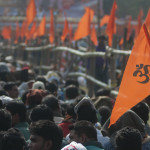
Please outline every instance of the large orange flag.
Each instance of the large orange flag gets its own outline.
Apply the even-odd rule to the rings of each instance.
[[[93,25],[91,32],[91,40],[96,47],[98,43],[95,27],[95,25]]]
[[[6,26],[4,27],[3,27],[2,31],[2,35],[4,39],[10,40],[11,38],[11,27],[10,26]]]
[[[114,124],[126,111],[130,109],[141,101],[145,99],[148,95],[150,95],[150,49],[150,9],[146,19],[146,20],[141,29],[134,46],[133,48],[126,67],[122,80],[119,91],[112,113],[110,121],[110,125]]]
[[[36,10],[35,1],[34,0],[30,0],[30,1],[27,7],[26,11],[26,15],[27,25],[31,24],[32,23],[34,18],[35,18],[36,14]]]
[[[138,35],[140,31],[142,24],[143,11],[142,9],[141,9],[138,16],[138,21],[137,19],[138,22],[136,35]]]
[[[93,18],[94,14],[94,11],[91,9],[87,7],[86,6],[86,11],[84,15],[81,19],[78,25],[78,27],[76,31],[74,36],[74,40],[78,40],[87,36],[90,35],[90,28],[91,22]]]
[[[46,21],[46,17],[44,15],[43,19],[42,19],[40,24],[38,28],[38,36],[42,36],[45,35],[45,31]]]
[[[52,45],[54,42],[55,36],[54,33],[54,29],[55,31],[54,26],[54,22],[53,9],[51,9],[50,12],[50,32],[49,41]]]
[[[105,17],[104,15],[100,22],[100,26],[101,28],[104,24],[108,24],[108,23],[110,16],[109,15],[105,15]]]
[[[64,26],[63,33],[61,37],[61,40],[64,42],[65,39],[69,33],[69,26],[66,15],[65,16],[65,21]]]
[[[115,14],[117,7],[116,0],[114,0],[114,1],[111,12],[110,16],[106,29],[106,34],[108,35],[109,41],[109,46],[112,46],[113,34],[117,33],[116,32],[115,16]]]

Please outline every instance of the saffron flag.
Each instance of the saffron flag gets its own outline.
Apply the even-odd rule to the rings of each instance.
[[[94,14],[94,11],[91,9],[87,7],[86,6],[86,11],[84,15],[81,19],[78,25],[78,27],[76,31],[74,36],[74,40],[78,40],[87,36],[90,35],[90,28],[91,22],[93,18]]]
[[[2,35],[4,39],[10,40],[11,38],[11,27],[10,26],[6,26],[4,27],[3,27],[2,31]]]
[[[100,26],[101,28],[104,24],[108,24],[108,23],[110,16],[109,15],[105,15],[105,17],[104,15],[100,22]]]
[[[123,45],[124,40],[122,36],[122,38],[120,40],[119,44],[120,46]]]
[[[117,33],[116,32],[115,16],[115,14],[117,7],[116,0],[114,0],[114,1],[111,12],[110,16],[106,29],[106,34],[108,35],[109,41],[108,43],[110,47],[111,45],[112,47],[113,34]]]
[[[95,25],[93,25],[91,32],[91,40],[96,47],[98,43],[95,27]]]
[[[54,33],[54,29],[55,31],[54,26],[54,21],[53,10],[51,8],[50,13],[50,18],[51,16],[50,21],[50,32],[49,41],[52,45],[54,42],[55,37]]]
[[[69,33],[69,26],[66,15],[65,16],[65,21],[64,26],[63,33],[61,37],[61,40],[64,42],[65,39]]]
[[[36,8],[35,1],[34,0],[30,0],[30,1],[27,7],[26,11],[26,15],[27,25],[30,25],[33,21],[36,15]]]
[[[34,21],[29,33],[30,34],[30,38],[33,38],[34,33],[35,35],[36,29],[36,21]]]
[[[138,35],[140,31],[142,24],[143,11],[142,9],[141,9],[138,16],[138,21],[137,19],[138,22],[136,35]]]
[[[114,107],[112,111],[110,122],[110,125],[114,124],[124,113],[143,100],[150,94],[150,46],[150,9],[144,24],[143,25],[138,36],[134,45],[130,56],[124,73],[122,80],[117,98]]]
[[[42,36],[45,35],[45,31],[46,21],[46,17],[44,15],[43,19],[42,19],[40,24],[38,28],[38,36]]]

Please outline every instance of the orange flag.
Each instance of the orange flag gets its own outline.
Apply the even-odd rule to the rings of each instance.
[[[119,91],[112,113],[110,121],[110,125],[114,124],[125,112],[146,98],[150,93],[149,88],[150,90],[150,75],[149,77],[150,71],[150,9],[149,11],[145,22],[143,25],[137,38],[135,44],[133,48],[126,67],[122,80]]]
[[[3,27],[2,31],[2,35],[4,39],[10,40],[11,38],[11,27],[10,26],[6,26],[4,27]]]
[[[30,25],[33,21],[36,15],[36,8],[35,1],[34,0],[30,0],[30,1],[27,7],[26,12],[27,25]]]
[[[124,40],[122,36],[122,38],[120,40],[119,44],[120,46],[123,45]]]
[[[74,36],[74,40],[78,40],[87,36],[90,35],[90,25],[94,15],[94,11],[91,9],[87,7],[86,8],[85,7],[86,11],[84,15],[81,19],[78,25],[78,27],[76,31]]]
[[[18,43],[18,39],[20,35],[20,29],[18,21],[16,24],[16,36],[15,43]]]
[[[54,42],[55,37],[54,33],[54,29],[55,31],[54,26],[54,22],[53,9],[51,9],[50,12],[50,18],[51,16],[50,21],[50,32],[49,41],[52,45]]]
[[[36,21],[34,21],[29,33],[30,34],[30,38],[33,38],[33,36],[36,31]]]
[[[109,46],[112,46],[113,34],[117,33],[116,32],[115,16],[115,14],[117,7],[116,0],[114,0],[114,1],[111,12],[110,16],[106,29],[106,34],[108,35],[109,41]]]
[[[108,24],[108,23],[110,16],[109,15],[105,15],[105,17],[104,15],[100,22],[100,26],[101,28],[104,24]]]
[[[96,47],[98,43],[95,27],[95,25],[93,25],[91,32],[91,40]]]
[[[66,15],[65,16],[65,21],[64,26],[63,33],[61,37],[61,40],[64,42],[65,39],[69,33],[69,26]]]
[[[127,28],[127,39],[126,40],[128,41],[130,37],[131,31],[131,23],[132,17],[130,16],[128,21]]]
[[[141,9],[138,16],[138,20],[137,31],[136,35],[138,35],[140,31],[142,24],[143,11],[142,9]]]
[[[42,36],[45,35],[45,31],[46,21],[46,17],[44,15],[43,19],[42,19],[40,24],[38,28],[38,36]]]

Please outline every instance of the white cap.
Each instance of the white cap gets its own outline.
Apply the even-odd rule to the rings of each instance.
[[[39,81],[37,81],[33,84],[32,89],[40,89],[45,90],[45,86],[43,82]]]

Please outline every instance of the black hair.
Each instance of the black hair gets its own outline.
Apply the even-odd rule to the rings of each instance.
[[[77,86],[73,85],[70,85],[66,87],[65,93],[65,97],[68,99],[75,99],[78,95],[79,97],[79,90]]]
[[[31,136],[32,135],[36,135],[40,136],[45,140],[51,140],[52,142],[52,150],[60,150],[62,142],[62,137],[63,139],[62,132],[60,129],[55,123],[48,120],[40,120],[31,124],[29,129],[30,129]]]
[[[16,86],[18,85],[14,82],[9,82],[5,84],[3,88],[5,88],[3,89],[7,91],[12,90],[13,85],[14,86]]]
[[[48,82],[46,86],[46,88],[50,93],[51,94],[55,94],[57,92],[58,88],[57,84],[53,82]]]
[[[11,128],[12,119],[11,118],[11,114],[5,109],[0,109],[0,131],[5,131],[9,129],[10,128]]]
[[[149,118],[149,107],[145,102],[141,102],[139,103],[132,108],[133,111],[143,120],[146,125]]]
[[[26,115],[27,111],[24,103],[16,100],[14,100],[10,102],[6,105],[6,109],[11,112],[12,115],[17,114],[19,115],[19,119],[21,123],[22,122],[26,121]]]
[[[32,109],[32,110],[30,114],[30,120],[33,122],[35,122],[39,120],[48,120],[53,121],[53,113],[51,109],[46,105],[42,104],[41,104],[39,105],[38,105]]]
[[[10,128],[9,130],[2,133],[1,134],[2,146],[2,150],[21,150],[26,147],[27,147],[27,145],[23,136],[19,130],[15,128]]]
[[[77,113],[77,118],[79,121],[82,120],[86,120],[92,122],[94,125],[97,121],[96,110],[90,106],[86,105],[81,105],[78,110]]]
[[[109,96],[111,92],[110,89],[99,89],[97,90],[95,95],[97,96],[95,97],[102,96]]]
[[[38,75],[35,80],[36,81],[41,81],[41,82],[45,84],[43,85],[46,85],[46,81],[45,77],[44,77],[40,75]]]
[[[93,141],[97,141],[97,133],[96,129],[92,123],[88,121],[82,120],[83,121],[79,121],[75,123],[74,124],[69,126],[69,130],[74,130],[75,131],[75,135],[76,133],[79,137],[84,134],[91,140]]]
[[[139,131],[140,130],[135,129],[131,127],[126,127],[118,131],[115,137],[115,146],[116,150],[142,150],[142,137]]]
[[[54,111],[58,109],[59,109],[59,102],[57,98],[53,95],[49,95],[45,96],[42,100],[42,104],[45,104]]]
[[[8,92],[7,94],[6,90],[2,89],[0,91],[0,96],[4,96],[2,95],[8,96]]]
[[[67,79],[65,83],[65,87],[72,85],[79,87],[79,84],[77,80],[71,79]]]

